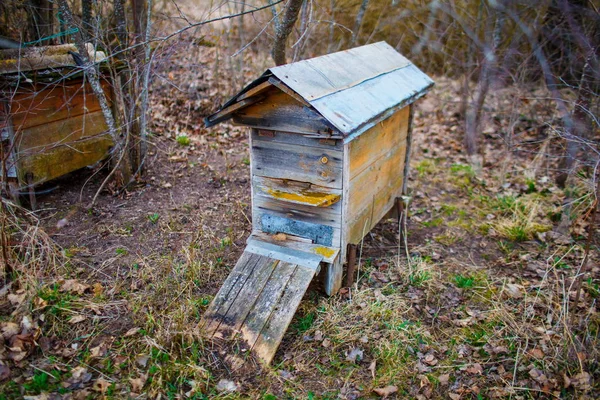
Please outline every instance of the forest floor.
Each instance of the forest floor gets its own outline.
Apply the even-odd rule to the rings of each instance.
[[[85,209],[107,172],[85,169],[48,185],[38,199],[39,228],[26,234],[22,246],[34,243],[43,247],[36,256],[29,255],[17,283],[0,300],[0,399],[155,398],[355,399],[360,398],[599,398],[600,388],[598,299],[600,279],[599,234],[596,230],[578,309],[573,310],[576,277],[581,269],[589,223],[590,195],[583,176],[572,188],[574,222],[569,234],[556,233],[565,191],[554,184],[553,156],[560,152],[548,121],[554,121],[554,108],[542,89],[524,86],[497,88],[488,100],[484,130],[485,158],[482,171],[473,170],[462,152],[461,83],[438,77],[435,89],[419,102],[415,115],[407,246],[399,243],[397,221],[382,221],[362,242],[357,287],[329,299],[315,288],[308,291],[270,367],[252,361],[235,371],[224,350],[199,336],[196,324],[243,250],[251,226],[247,131],[227,124],[206,130],[201,120],[244,83],[225,79],[227,68],[216,68],[216,49],[181,42],[160,63],[151,93],[152,138],[146,178],[123,194],[103,193],[92,212]],[[245,56],[244,82],[251,80],[267,61]]]

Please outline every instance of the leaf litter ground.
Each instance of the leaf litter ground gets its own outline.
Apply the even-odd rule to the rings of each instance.
[[[582,217],[575,221],[572,236],[553,232],[564,192],[553,184],[551,164],[535,156],[542,146],[549,155],[559,152],[558,144],[540,126],[552,119],[551,106],[545,99],[539,88],[499,88],[490,99],[484,127],[486,157],[481,171],[472,170],[461,150],[460,83],[438,77],[436,89],[416,107],[410,186],[411,196],[407,246],[399,246],[397,221],[382,221],[361,243],[358,283],[338,296],[327,299],[316,286],[307,293],[270,368],[251,362],[237,369],[238,360],[245,358],[244,348],[207,342],[198,336],[196,324],[243,250],[250,228],[250,193],[246,131],[227,124],[207,131],[201,121],[242,84],[225,78],[230,70],[215,68],[216,49],[181,43],[160,63],[151,93],[152,138],[146,179],[122,194],[105,193],[91,213],[84,210],[106,173],[87,169],[50,184],[39,198],[41,225],[58,252],[50,268],[43,267],[8,290],[1,304],[0,398],[180,398],[421,398],[594,398],[598,396],[598,242],[594,242],[583,298],[577,310],[569,310],[574,296],[573,281],[583,258],[583,242],[589,222]],[[260,72],[261,56],[246,55],[243,73],[247,81]],[[515,131],[509,152],[502,132]],[[518,107],[523,117],[513,121],[507,110]]]

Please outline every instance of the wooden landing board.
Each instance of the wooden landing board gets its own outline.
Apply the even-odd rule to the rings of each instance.
[[[231,339],[238,338],[246,342],[248,349],[268,364],[272,360],[300,302],[312,279],[318,273],[319,265],[323,257],[268,243],[257,241],[249,241],[248,246],[205,313],[200,323],[200,328],[204,336],[211,338]]]

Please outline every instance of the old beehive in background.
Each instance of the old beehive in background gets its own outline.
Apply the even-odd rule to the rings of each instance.
[[[2,146],[2,156],[6,162],[6,182],[11,183],[14,197],[26,187],[32,193],[34,186],[95,163],[105,158],[113,145],[98,101],[89,84],[85,83],[82,70],[78,67],[73,55],[78,52],[74,45],[59,45],[25,49],[0,51],[0,123]],[[91,59],[99,62],[106,57],[89,46],[88,51]],[[112,88],[106,79],[101,82],[108,98],[112,100]],[[32,207],[36,198],[31,194]],[[0,170],[1,177],[5,170]]]
[[[340,289],[348,244],[357,244],[395,204],[402,194],[409,154],[412,103],[427,92],[434,82],[384,41],[374,44],[269,69],[230,100],[217,112],[206,119],[207,127],[228,120],[251,127],[250,150],[252,189],[252,231],[246,250],[205,314],[201,325],[207,336],[230,337],[238,334],[259,357],[270,362],[310,281],[323,265],[325,291],[331,296]]]

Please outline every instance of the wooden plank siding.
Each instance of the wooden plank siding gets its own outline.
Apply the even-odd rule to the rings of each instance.
[[[356,244],[360,242],[365,234],[371,230],[389,210],[394,205],[396,197],[401,196],[406,145],[406,137],[408,129],[409,107],[405,107],[392,116],[373,127],[354,140],[347,144],[345,149],[347,170],[346,172],[344,196],[347,200],[344,204],[344,235],[343,242]]]
[[[248,106],[237,111],[233,115],[233,121],[236,123],[256,128],[269,129],[288,132],[314,134],[320,132],[331,132],[331,125],[318,113],[312,109],[303,105],[287,94],[276,88],[272,88],[263,92],[265,99]]]
[[[46,124],[31,127],[18,131],[15,136],[15,144],[21,156],[49,151],[53,148],[66,144],[72,143],[85,138],[95,136],[108,130],[102,111],[96,111],[90,113],[74,116],[64,119],[50,122]]]
[[[343,153],[337,150],[325,148],[312,147],[290,144],[278,143],[257,137],[252,140],[251,156],[252,174],[258,176],[307,182],[317,185],[337,189],[342,189],[342,163]]]
[[[100,110],[100,105],[89,84],[83,85],[80,80],[74,83],[49,85],[48,89],[37,86],[28,91],[17,92],[12,98],[10,105],[10,111],[14,129],[17,131],[73,117]],[[102,81],[103,88],[107,94],[107,101],[111,101],[111,87],[107,81]]]
[[[14,155],[18,178],[22,184],[30,180],[36,185],[95,163],[105,158],[114,144],[107,131],[108,129],[98,101],[89,84],[84,84],[80,79],[51,85],[33,85],[28,88],[21,88],[10,96],[10,117],[9,122],[13,133],[10,139],[14,150]],[[107,95],[107,99],[112,103],[112,89],[109,81],[103,80],[102,85]]]
[[[20,181],[26,181],[26,174],[31,174],[35,185],[61,176],[78,169],[85,167],[103,159],[108,153],[113,145],[112,138],[107,134],[101,134],[101,135],[90,137],[64,145],[57,146],[45,152],[24,156],[19,155],[18,164],[18,173]]]
[[[257,140],[275,143],[289,144],[301,146],[314,147],[326,150],[336,150],[340,152],[343,151],[343,145],[342,140],[338,140],[332,139],[328,140],[324,139],[317,139],[308,137],[295,133],[273,130],[252,129],[251,134],[253,140]]]

